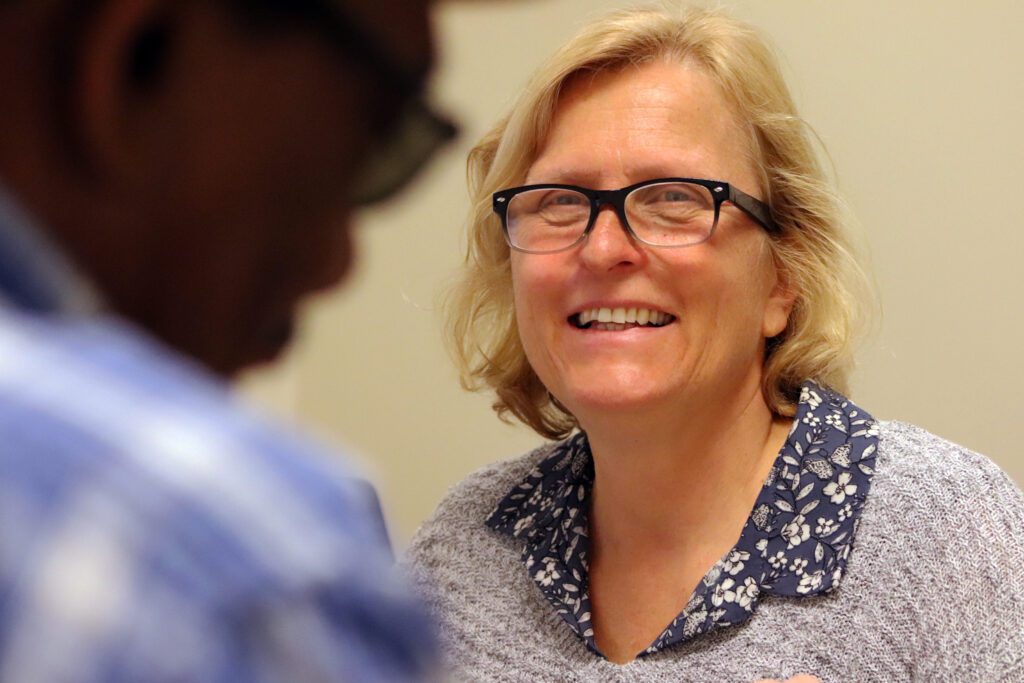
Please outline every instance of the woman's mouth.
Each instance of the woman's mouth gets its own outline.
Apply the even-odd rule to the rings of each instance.
[[[592,308],[571,315],[568,319],[569,323],[578,329],[589,329],[607,331],[619,331],[636,327],[662,327],[675,321],[675,316],[658,310],[640,307],[621,308]]]

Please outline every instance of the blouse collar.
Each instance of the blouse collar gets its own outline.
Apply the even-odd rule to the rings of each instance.
[[[717,628],[741,623],[752,616],[761,598],[768,594],[802,598],[830,592],[841,583],[873,474],[878,431],[874,418],[841,395],[809,381],[804,384],[790,434],[773,465],[736,545],[707,572],[684,609],[640,656],[650,654]],[[501,500],[485,522],[490,528],[523,541],[522,559],[531,577],[554,609],[591,650],[598,654],[590,619],[591,611],[587,585],[588,561],[588,500],[594,477],[593,461],[586,434],[581,432],[562,442]]]

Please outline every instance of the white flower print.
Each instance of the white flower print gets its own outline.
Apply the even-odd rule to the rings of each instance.
[[[824,420],[826,424],[833,427],[840,428],[843,426],[842,419],[841,415],[835,413],[831,413],[825,416]]]
[[[815,534],[820,537],[828,536],[835,532],[839,528],[837,523],[831,519],[819,517],[815,529]]]
[[[734,548],[730,553],[725,562],[723,570],[730,575],[734,576],[744,569],[745,565],[745,561],[749,560],[750,556],[749,552],[736,550]]]
[[[537,506],[543,498],[547,497],[542,487],[537,486],[532,493],[529,498],[527,504],[528,506],[533,507]]]
[[[803,575],[797,588],[797,593],[806,594],[818,589],[821,585],[824,572],[820,571],[820,570],[812,573]]]
[[[727,578],[717,585],[711,599],[714,606],[718,607],[724,602],[731,603],[735,602],[737,596],[736,592],[733,588],[735,585],[735,580]]]
[[[778,551],[776,554],[768,558],[768,562],[774,569],[778,570],[785,567],[788,561],[784,551]]]
[[[717,607],[725,603],[733,603],[749,611],[752,603],[759,595],[760,589],[753,577],[747,577],[742,585],[738,585],[731,579],[725,579],[717,586],[712,598],[713,605]]]
[[[744,584],[737,589],[736,594],[735,602],[746,610],[751,611],[751,604],[759,595],[760,589],[753,577],[746,577]]]
[[[851,496],[855,494],[858,487],[854,484],[850,483],[852,479],[852,474],[848,472],[843,472],[839,474],[838,481],[829,482],[822,491],[830,497],[831,502],[838,504],[843,503],[847,496]]]
[[[517,535],[525,529],[530,527],[533,523],[535,518],[535,514],[530,514],[521,518],[515,523],[514,528],[514,533]]]
[[[846,503],[843,507],[839,509],[838,514],[838,519],[841,521],[845,521],[848,519],[853,517],[853,509],[851,503]]]
[[[788,548],[792,549],[808,539],[810,535],[810,526],[806,522],[804,515],[796,515],[793,519],[782,528],[781,535],[788,543]]]
[[[806,386],[801,388],[800,403],[806,403],[812,411],[820,406],[822,399],[818,393]]]
[[[808,413],[802,418],[802,422],[807,425],[811,427],[816,427],[820,425],[821,421],[817,416],[812,413]]]
[[[808,564],[808,560],[804,558],[795,558],[789,568],[793,572],[798,575],[802,575],[804,571]]]
[[[562,577],[557,570],[554,561],[549,559],[546,563],[544,569],[539,570],[534,577],[537,582],[543,586],[549,586]]]
[[[706,620],[708,615],[707,610],[702,607],[698,610],[691,612],[686,616],[683,628],[684,635],[689,636],[694,635]]]

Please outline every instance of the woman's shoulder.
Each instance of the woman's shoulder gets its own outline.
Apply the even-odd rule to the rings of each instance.
[[[1024,591],[1024,494],[1005,472],[986,457],[912,425],[896,422],[879,422],[878,447],[873,482],[861,518],[851,562],[851,587],[859,587],[861,596],[874,595],[879,609],[892,610],[887,618],[892,622],[900,610],[922,635],[921,647],[944,656],[924,658],[915,665],[921,680],[1021,680],[1024,665],[1019,656],[1024,649],[1024,602],[1018,598]],[[914,596],[912,609],[893,599],[896,594]],[[969,648],[965,644],[963,633],[971,633]]]
[[[519,456],[487,465],[473,472],[449,489],[429,520],[452,517],[470,517],[481,521],[487,516],[502,497],[523,480],[538,464],[552,453],[558,443],[547,443],[535,449]]]
[[[945,505],[957,505],[965,502],[976,503],[978,496],[982,494],[1016,508],[1019,512],[1024,511],[1024,495],[1012,480],[1000,467],[987,457],[913,425],[894,421],[883,421],[878,424],[879,436],[874,486],[892,494],[900,494],[917,500],[945,501]]]
[[[485,520],[502,498],[534,469],[541,460],[550,455],[557,443],[547,443],[523,455],[487,465],[473,472],[449,489],[433,513],[420,527],[411,541],[407,554],[412,560],[444,545],[450,549],[470,543],[472,539],[490,531],[485,524]]]
[[[1009,476],[987,457],[915,426],[898,422],[880,422],[878,448],[871,491],[867,499],[858,536],[862,547],[885,548],[887,553],[899,548],[898,555],[907,558],[929,557],[938,562],[931,571],[936,575],[946,573],[963,586],[964,577],[987,567],[995,568],[1008,562],[1024,565],[1024,494]],[[1024,590],[1024,573],[1017,573],[1012,579]]]

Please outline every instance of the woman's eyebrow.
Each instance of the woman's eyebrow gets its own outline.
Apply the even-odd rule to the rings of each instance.
[[[562,167],[551,169],[543,169],[528,173],[525,184],[539,184],[543,183],[566,184],[589,186],[598,181],[601,174],[600,170],[588,169],[576,169],[568,167]]]
[[[683,177],[728,180],[711,176],[716,174],[699,169],[699,159],[685,158],[681,155],[673,159],[660,159],[655,161],[638,159],[636,164],[631,164],[629,159],[624,160],[624,180],[622,186],[653,179],[668,177]],[[531,170],[527,175],[524,184],[538,184],[545,183],[578,185],[595,189],[616,189],[597,185],[607,185],[602,179],[608,169],[589,167],[585,168],[565,165]],[[617,173],[621,173],[623,169],[613,169]]]

